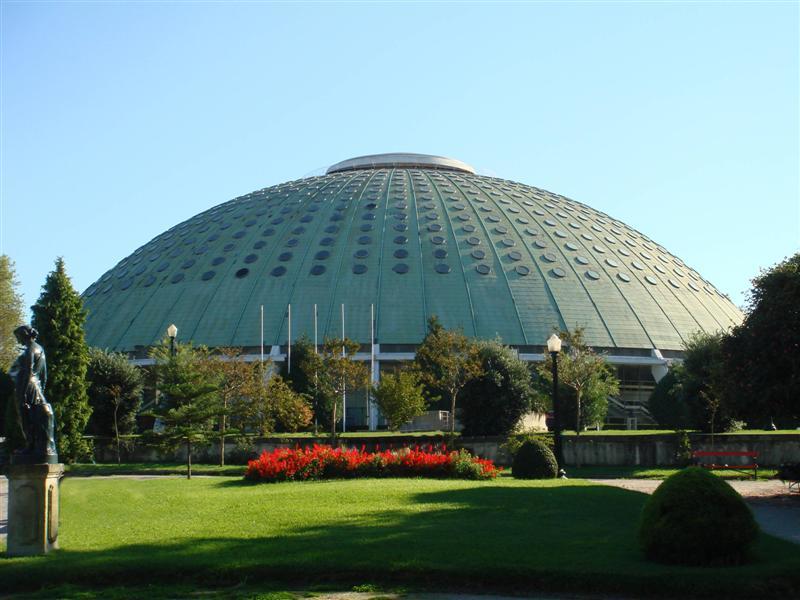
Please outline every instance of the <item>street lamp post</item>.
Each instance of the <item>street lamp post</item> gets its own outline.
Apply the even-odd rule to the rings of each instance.
[[[561,432],[561,424],[559,412],[558,389],[558,356],[561,350],[562,341],[554,332],[547,341],[547,347],[552,359],[553,394],[552,392],[553,408],[554,432],[554,452],[559,468],[562,469],[564,464],[563,459]]]
[[[177,326],[174,324],[170,324],[167,329],[167,334],[170,339],[170,354],[173,358],[176,353],[175,344],[175,340],[177,336],[178,330]]]

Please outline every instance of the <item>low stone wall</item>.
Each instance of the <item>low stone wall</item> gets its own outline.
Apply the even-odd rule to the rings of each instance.
[[[568,435],[562,439],[566,465],[667,467],[676,465],[677,434],[629,435],[597,435],[585,434],[580,436]],[[758,464],[767,467],[790,462],[800,462],[800,433],[780,435],[719,434],[713,437],[703,434],[690,434],[692,449],[707,451],[754,451],[759,453]],[[244,464],[247,459],[265,450],[270,451],[278,447],[292,447],[328,443],[327,437],[313,438],[264,438],[254,440],[251,447],[243,448],[232,442],[226,443],[226,462]],[[438,446],[445,442],[443,437],[396,436],[384,438],[377,437],[347,438],[341,440],[341,444],[353,447],[363,447],[371,451],[390,448]],[[500,437],[459,438],[457,445],[481,457],[490,459],[500,466],[510,466],[511,457],[503,446],[506,438]],[[130,443],[122,452],[123,462],[164,462],[185,460],[185,448],[166,454],[140,443]],[[117,462],[113,440],[95,440],[95,459],[99,462]],[[219,455],[218,443],[195,450],[193,456],[195,462],[217,463]],[[735,465],[736,458],[725,461]]]
[[[676,434],[658,434],[654,435],[641,435],[565,436],[563,445],[565,462],[569,465],[596,466],[673,466],[677,463],[676,456],[678,448]],[[800,434],[770,435],[723,434],[713,436],[705,434],[689,434],[693,451],[754,451],[759,453],[758,464],[762,466],[775,466],[789,462],[800,462]],[[730,458],[725,461],[731,465],[736,464],[737,458]]]

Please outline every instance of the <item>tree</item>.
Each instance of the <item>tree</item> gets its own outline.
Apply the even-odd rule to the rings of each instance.
[[[273,431],[276,427],[288,432],[295,432],[308,426],[311,422],[313,415],[306,396],[296,393],[280,375],[272,375],[265,383],[263,377],[259,378],[259,384],[251,391],[247,415],[248,423],[256,429],[261,436],[267,435]]]
[[[135,418],[142,401],[143,379],[141,371],[129,362],[126,356],[122,354],[109,352],[95,348],[90,348],[87,375],[89,385],[88,394],[92,412],[88,425],[88,431],[97,436],[111,436],[115,438],[118,464],[120,460],[120,436],[131,433],[135,430],[136,422]]]
[[[330,429],[332,438],[336,437],[337,415],[342,408],[342,399],[346,391],[366,387],[369,381],[369,370],[365,363],[352,360],[359,348],[359,344],[349,339],[333,339],[325,340],[318,357],[317,373],[314,396],[320,401],[330,402],[324,409],[330,414]]]
[[[684,356],[680,380],[684,401],[688,407],[690,418],[695,427],[704,431],[710,431],[713,435],[716,431],[728,429],[735,416],[733,408],[724,396],[724,360],[722,347],[725,336],[723,332],[709,333],[698,332],[684,344]]]
[[[389,429],[396,430],[402,425],[416,416],[423,414],[428,406],[423,394],[424,387],[420,382],[416,373],[407,369],[401,369],[391,373],[387,373],[381,376],[379,383],[374,388],[373,393],[376,403],[382,414],[387,420]]]
[[[19,284],[16,277],[13,261],[6,255],[0,255],[0,371],[7,372],[19,354],[17,342],[13,332],[20,325],[24,323],[23,304],[22,299],[17,290]]]
[[[216,374],[207,366],[209,352],[203,347],[196,348],[189,344],[175,344],[175,353],[171,352],[170,343],[166,339],[151,350],[151,357],[156,360],[157,388],[162,394],[162,403],[152,412],[161,424],[161,431],[151,431],[149,437],[162,448],[172,449],[185,445],[187,459],[187,478],[191,478],[193,448],[199,444],[207,444],[214,434],[213,427],[220,412],[218,398],[215,393],[219,385]]]
[[[280,376],[289,384],[294,391],[310,400],[313,413],[314,433],[317,434],[319,423],[329,423],[331,418],[330,409],[334,404],[331,391],[323,388],[319,385],[318,376],[319,372],[322,367],[321,360],[312,343],[307,336],[303,335],[292,344],[292,369],[289,373],[287,361],[281,364]]]
[[[685,373],[682,366],[678,364],[672,364],[668,372],[656,385],[649,398],[648,407],[650,412],[658,424],[669,429],[680,430],[694,428],[695,424],[686,401],[683,386],[685,378]]]
[[[519,359],[514,351],[496,340],[478,342],[478,350],[481,363],[482,374],[467,384],[461,394],[461,404],[460,419],[464,427],[463,435],[507,435],[513,431],[524,415],[532,410],[543,412],[545,408],[545,403],[540,395],[533,389],[530,370],[525,362]]]
[[[428,320],[428,332],[416,352],[415,361],[415,368],[421,380],[428,388],[441,390],[450,407],[450,432],[452,436],[455,431],[455,412],[459,392],[471,381],[482,374],[481,363],[477,345],[466,337],[461,330],[446,330],[435,315]]]
[[[795,427],[800,420],[800,321],[800,252],[761,273],[752,282],[753,286],[748,296],[744,322],[722,341],[722,350],[725,363],[724,384],[724,395],[741,418],[764,427],[774,418],[789,427]]]
[[[39,331],[39,343],[45,348],[48,364],[48,379],[45,395],[55,411],[56,437],[59,454],[64,461],[71,462],[91,456],[91,445],[83,436],[92,410],[88,400],[86,375],[88,366],[88,350],[85,341],[83,328],[86,316],[82,301],[66,273],[63,258],[56,259],[55,270],[48,274],[39,299],[32,309],[33,315],[32,326]]]
[[[220,467],[225,465],[225,442],[226,438],[237,433],[236,427],[231,430],[230,424],[245,420],[250,408],[251,397],[261,383],[261,372],[260,365],[253,362],[247,362],[242,358],[240,349],[234,348],[218,348],[218,354],[210,358],[206,365],[210,370],[210,376],[219,383],[215,392],[219,409],[218,418],[219,461]]]
[[[11,454],[14,450],[24,447],[25,443],[24,438],[24,434],[21,429],[16,405],[14,380],[5,371],[0,371],[0,432],[5,440],[0,448],[0,464],[4,454]]]
[[[588,415],[594,423],[605,418],[608,404],[608,397],[619,393],[619,383],[611,367],[606,361],[584,342],[582,329],[578,328],[573,332],[564,331],[559,334],[567,347],[560,354],[558,361],[558,378],[560,383],[571,390],[574,401],[573,405],[575,410],[574,418],[576,434],[579,435]],[[540,376],[552,385],[552,358],[548,352],[545,361],[539,364],[538,369]],[[587,412],[586,406],[591,407]]]

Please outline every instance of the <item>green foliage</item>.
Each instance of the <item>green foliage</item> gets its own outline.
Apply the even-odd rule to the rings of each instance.
[[[608,410],[608,397],[619,394],[619,383],[612,368],[606,361],[584,342],[582,329],[578,328],[573,332],[564,331],[559,334],[565,345],[558,357],[558,378],[561,385],[570,389],[573,401],[575,430],[578,435],[585,425],[602,423]],[[552,385],[552,356],[548,352],[545,360],[537,366],[540,377]]]
[[[3,463],[2,457],[25,445],[24,435],[19,422],[15,397],[15,389],[14,380],[5,371],[0,371],[0,436],[4,437],[4,441],[0,447],[0,463]]]
[[[330,415],[328,423],[332,437],[336,437],[336,424],[343,408],[342,399],[346,390],[365,388],[369,382],[369,370],[366,364],[353,359],[359,348],[359,344],[347,338],[343,339],[325,339],[319,353],[305,356],[302,368],[308,373],[314,373],[312,399],[323,409],[318,413]]]
[[[121,435],[133,433],[137,424],[135,418],[141,404],[143,387],[143,377],[141,371],[130,363],[125,355],[90,347],[87,373],[89,401],[92,408],[92,412],[87,429],[91,434],[101,436],[114,436],[116,431]]]
[[[263,376],[259,378],[259,385],[249,395],[248,425],[255,428],[259,435],[263,436],[267,435],[276,429],[286,432],[295,432],[305,428],[310,424],[313,414],[306,396],[295,392],[280,375],[273,375],[264,382]]]
[[[22,299],[17,289],[19,284],[15,274],[14,263],[7,255],[0,255],[0,372],[6,372],[14,362],[19,353],[17,342],[13,332],[19,326],[25,322]]]
[[[531,411],[544,412],[546,401],[534,390],[528,365],[509,347],[496,340],[477,341],[478,352],[481,363],[481,375],[473,379],[466,385],[461,393],[461,407],[459,418],[464,428],[462,434],[467,436],[484,435],[507,435],[515,429],[524,415]]]
[[[663,427],[677,430],[687,428],[693,428],[695,424],[691,417],[689,407],[686,402],[683,391],[683,382],[685,378],[682,366],[678,364],[672,364],[668,372],[656,385],[650,396],[648,408],[657,423]]]
[[[750,556],[753,545],[758,535],[758,527],[751,512],[739,494],[726,482],[700,467],[690,467],[671,476],[660,485],[648,500],[642,512],[639,531],[640,544],[647,558],[659,562],[702,566],[738,564],[745,562]]]
[[[693,458],[691,440],[688,433],[682,429],[676,432],[677,441],[676,446],[676,463],[681,466],[688,466],[691,462]]]
[[[87,375],[89,386],[88,394],[92,412],[88,425],[88,431],[95,435],[114,437],[116,442],[117,462],[121,460],[121,436],[134,432],[136,425],[136,415],[142,402],[143,378],[141,371],[132,365],[124,354],[112,353],[95,348],[90,348]]]
[[[175,344],[175,351],[173,356],[169,340],[165,339],[151,350],[151,357],[156,360],[157,387],[162,396],[158,406],[152,411],[158,426],[149,435],[151,441],[163,449],[172,450],[181,445],[185,446],[187,458],[187,477],[191,478],[192,453],[195,446],[208,443],[213,434],[213,427],[220,412],[220,408],[216,391],[219,386],[219,374],[208,368],[208,351],[205,347],[195,348],[190,344]]]
[[[55,270],[48,274],[40,296],[32,310],[33,314],[32,325],[39,333],[38,341],[45,350],[48,368],[48,377],[45,396],[54,409],[58,452],[61,459],[69,463],[91,456],[91,445],[83,436],[92,411],[87,394],[88,385],[86,377],[89,359],[83,328],[86,316],[82,301],[66,273],[63,258],[57,258],[55,265]]]
[[[536,439],[532,439],[525,442],[520,446],[514,456],[512,466],[512,475],[518,479],[548,479],[555,478],[558,473],[558,465],[554,453],[543,443]]]
[[[215,354],[206,361],[205,366],[209,371],[211,378],[217,382],[215,393],[218,410],[217,421],[217,437],[219,444],[219,465],[225,466],[225,442],[229,437],[239,435],[249,423],[249,419],[256,411],[252,398],[258,395],[263,384],[263,373],[268,371],[271,366],[271,362],[264,364],[253,362],[246,362],[241,355],[241,348],[217,348]]]
[[[287,361],[281,364],[280,375],[292,388],[296,392],[310,399],[313,415],[315,434],[320,423],[329,424],[332,418],[331,410],[336,401],[333,396],[333,392],[320,384],[318,377],[322,368],[321,359],[315,350],[314,345],[308,337],[304,335],[292,344],[292,369],[289,373]]]
[[[401,369],[392,373],[386,373],[382,375],[378,385],[373,390],[375,401],[381,413],[387,419],[389,430],[397,430],[402,425],[415,417],[424,413],[427,406],[423,393],[424,386],[420,383],[418,375],[411,370]]]
[[[690,425],[694,428],[713,433],[727,430],[734,416],[731,405],[725,401],[723,394],[724,372],[722,345],[725,334],[719,332],[711,334],[698,332],[686,342],[682,370],[676,372],[678,383],[682,389],[682,394],[690,416]]]
[[[447,330],[441,325],[436,316],[432,316],[428,322],[428,332],[416,352],[415,361],[415,368],[423,384],[431,391],[440,390],[449,402],[450,410],[450,434],[455,434],[455,415],[457,400],[460,391],[471,381],[482,374],[481,363],[477,345],[466,337],[460,330]]]
[[[744,322],[723,340],[723,352],[726,363],[724,389],[728,400],[738,417],[756,426],[766,428],[773,417],[777,423],[795,427],[800,421],[800,402],[797,391],[800,387],[800,252],[763,272],[752,281],[753,286],[748,298],[747,312]]]
[[[510,435],[507,440],[502,446],[510,455],[514,456],[523,444],[530,441],[534,441],[543,444],[553,451],[554,447],[554,439],[552,434],[544,432],[527,432]]]

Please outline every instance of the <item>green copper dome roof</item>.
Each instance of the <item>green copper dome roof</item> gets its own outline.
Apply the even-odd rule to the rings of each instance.
[[[303,333],[313,337],[313,304],[318,306],[319,337],[341,335],[340,306],[345,304],[347,336],[366,344],[370,339],[370,305],[375,304],[375,337],[380,344],[417,344],[424,336],[427,318],[435,313],[447,327],[460,326],[470,337],[501,338],[508,345],[541,346],[555,327],[584,327],[588,343],[601,348],[682,349],[683,341],[697,330],[715,331],[741,322],[741,312],[700,275],[646,236],[605,214],[567,198],[523,184],[474,174],[469,166],[456,160],[412,154],[365,156],[334,165],[326,175],[294,181],[247,194],[210,209],[164,232],[124,259],[85,291],[88,343],[126,352],[158,342],[171,322],[179,326],[181,339],[211,346],[257,347],[260,343],[260,305],[264,306],[265,345],[285,344],[288,336],[287,306],[292,305],[292,339]]]

